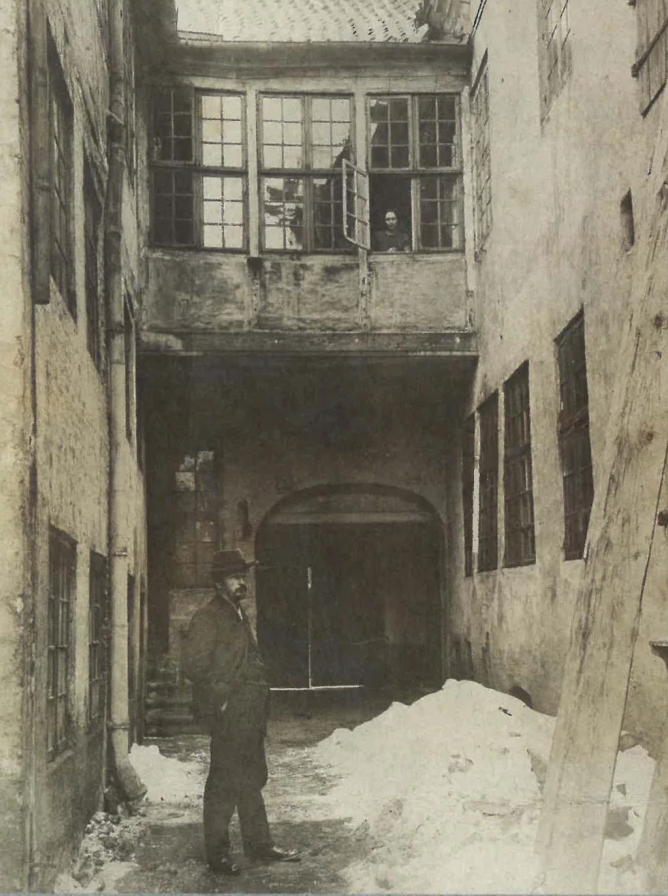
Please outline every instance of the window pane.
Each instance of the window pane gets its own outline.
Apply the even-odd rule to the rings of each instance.
[[[234,145],[229,147],[229,145],[224,147],[223,152],[223,166],[231,168],[239,168],[243,167],[242,147]]]
[[[203,195],[205,200],[210,199],[221,199],[223,190],[223,179],[219,177],[215,177],[205,176],[203,179]]]
[[[283,167],[283,156],[281,146],[269,146],[265,145],[263,149],[263,164],[265,168],[279,168]]]
[[[211,167],[222,167],[222,146],[208,143],[203,145],[203,165]]]
[[[203,228],[203,242],[205,247],[218,248],[223,248],[223,232],[221,226],[205,224]]]
[[[223,219],[226,224],[234,224],[239,225],[243,224],[243,205],[239,202],[225,202],[223,208]]]
[[[223,229],[225,247],[231,249],[239,249],[243,248],[243,228],[241,227],[231,226],[225,225]]]
[[[241,177],[227,177],[223,179],[223,194],[226,200],[232,200],[241,201],[243,198],[243,185]]]
[[[263,183],[264,215],[264,244],[266,248],[290,248],[299,249],[303,247],[303,204],[304,182],[299,178],[266,178]],[[278,231],[281,233],[279,245]]]
[[[202,95],[202,114],[204,118],[219,118],[221,114],[222,97],[218,96],[208,95]]]
[[[222,99],[222,114],[224,119],[228,121],[235,120],[241,121],[242,105],[242,98],[239,96],[224,96]]]
[[[300,98],[283,98],[283,120],[287,122],[301,122],[303,118],[302,111],[302,102]]]

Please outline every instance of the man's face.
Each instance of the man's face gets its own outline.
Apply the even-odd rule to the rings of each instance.
[[[247,573],[238,573],[231,575],[225,576],[222,581],[222,586],[226,595],[237,603],[244,599],[247,593]]]
[[[385,216],[385,223],[388,230],[393,231],[397,226],[398,221],[396,213],[393,211],[388,211]]]

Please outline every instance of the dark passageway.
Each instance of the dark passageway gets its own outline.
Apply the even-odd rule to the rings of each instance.
[[[258,640],[270,667],[273,687],[289,688],[323,688],[364,686],[368,688],[438,686],[441,682],[441,643],[438,524],[426,510],[416,510],[406,497],[355,490],[308,499],[270,515],[257,538],[257,567]]]

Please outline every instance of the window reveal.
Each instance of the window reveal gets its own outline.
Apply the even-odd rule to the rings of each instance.
[[[496,392],[480,406],[479,412],[480,430],[480,477],[479,500],[479,544],[478,567],[479,572],[487,571],[496,569],[498,564],[498,407],[498,393]]]
[[[504,451],[505,550],[505,567],[516,566],[535,562],[535,546],[530,412],[529,373],[528,363],[524,363],[504,385],[505,432]]]
[[[159,245],[241,250],[246,246],[246,216],[245,119],[242,95],[193,92],[186,89],[169,88],[155,91],[153,108],[152,211],[153,241]]]
[[[567,560],[579,558],[583,555],[594,492],[588,409],[588,393],[585,350],[584,315],[580,312],[556,340],[558,357],[560,388],[559,443],[562,467],[564,502],[564,553]]]
[[[461,224],[461,161],[457,96],[445,94],[415,96],[374,96],[369,101],[370,189],[370,211],[372,231],[376,233],[375,248],[382,252],[384,243],[378,236],[383,231],[383,221],[388,211],[395,211],[399,220],[399,229],[407,234],[413,247],[424,251],[459,249],[463,247],[463,230]]]
[[[348,96],[322,96],[262,95],[260,99],[260,141],[259,152],[262,210],[261,236],[263,248],[270,250],[309,251],[335,251],[348,248],[343,235],[342,165],[352,159],[352,102]]]

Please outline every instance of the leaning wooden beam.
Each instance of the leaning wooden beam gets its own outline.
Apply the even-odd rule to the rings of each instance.
[[[545,874],[544,892],[592,893],[596,891],[606,818],[647,576],[666,574],[652,566],[652,548],[656,527],[657,502],[665,470],[668,435],[668,186],[665,180],[668,139],[665,128],[657,146],[646,193],[648,213],[641,222],[635,249],[645,256],[630,292],[624,339],[619,346],[617,373],[610,385],[610,415],[601,462],[594,461],[596,494],[590,522],[587,558],[575,609],[537,843]]]

